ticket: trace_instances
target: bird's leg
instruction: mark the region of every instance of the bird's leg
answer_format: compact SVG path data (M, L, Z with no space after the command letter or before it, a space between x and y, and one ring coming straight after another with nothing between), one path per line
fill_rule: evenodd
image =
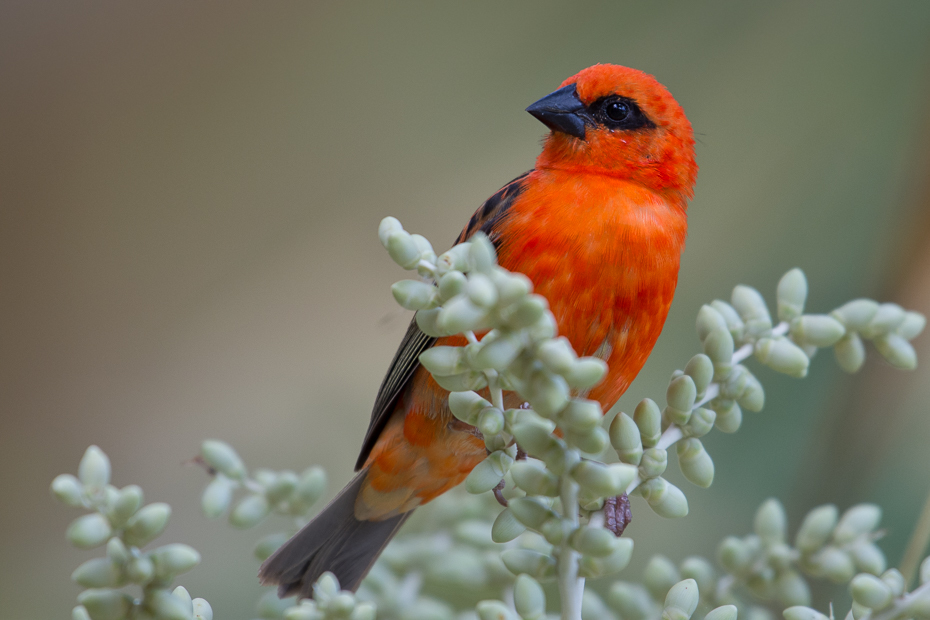
M605 528L612 532L619 538L632 520L631 508L628 494L624 494L606 499L604 504Z
M494 497L504 508L508 507L508 501L503 495L503 491L505 487L505 483L503 478L493 490Z

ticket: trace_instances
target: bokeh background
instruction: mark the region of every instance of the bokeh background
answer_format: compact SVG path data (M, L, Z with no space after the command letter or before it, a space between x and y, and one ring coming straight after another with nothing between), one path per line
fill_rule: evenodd
M466 3L178 2L92 3L7 1L0 4L0 596L2 619L67 617L78 590L67 578L91 554L68 548L63 532L77 511L57 505L47 491L55 474L74 471L85 446L96 442L111 456L117 484L139 483L150 501L169 501L176 511L163 540L193 543L205 559L182 583L212 602L219 618L249 618L258 592L250 534L238 534L198 513L204 473L183 465L206 436L233 442L250 464L293 469L320 463L332 474L331 495L348 479L380 380L409 318L393 304L388 285L404 275L386 258L374 231L388 213L440 244L452 240L473 210L502 184L532 166L544 129L522 109L578 70L596 62L615 62L653 72L682 103L698 135L699 179L677 298L654 355L621 404L627 410L643 396L661 397L669 374L698 349L692 321L699 306L741 282L758 286L770 299L779 275L797 265L810 277L810 309L823 312L853 297L869 295L930 313L930 2L478 2ZM667 522L634 503L638 561L660 550L676 560L696 552L710 555L723 534L747 532L757 503L774 494L786 503L794 528L804 511L822 502L879 501L884 507L889 559L897 564L930 485L930 336L915 341L924 364L913 374L894 372L872 354L860 376L845 376L827 353L815 359L809 378L801 382L759 370L768 394L765 412L748 417L738 435L711 434L706 443L718 466L711 490L688 488L691 516Z

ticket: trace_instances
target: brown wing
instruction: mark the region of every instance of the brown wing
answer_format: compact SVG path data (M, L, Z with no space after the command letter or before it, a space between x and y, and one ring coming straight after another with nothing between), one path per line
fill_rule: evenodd
M378 392L373 409L369 426L355 468L356 472L363 466L382 431L388 421L399 396L419 366L418 358L421 353L435 344L436 338L424 334L412 319ZM489 236L492 242L497 243L493 230L495 225L506 212L515 199L523 192L528 172L513 180L492 196L475 212L462 232L456 240L456 244L464 241L480 230Z

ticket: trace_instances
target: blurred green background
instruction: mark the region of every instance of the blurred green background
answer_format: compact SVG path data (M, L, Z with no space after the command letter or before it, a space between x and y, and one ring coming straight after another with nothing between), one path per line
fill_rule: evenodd
M682 103L697 132L701 168L677 298L654 355L621 404L627 410L643 396L662 397L668 375L698 349L692 321L699 306L741 282L758 286L770 299L779 275L797 265L810 277L810 310L823 312L855 296L871 296L930 311L930 2L492 2L450 3L190 2L86 3L8 1L0 4L0 488L0 617L13 619L67 617L77 591L69 572L93 553L68 548L63 530L78 513L52 501L47 485L58 472L73 472L86 445L96 442L112 457L116 484L139 483L150 501L170 501L176 512L163 540L193 543L205 559L182 583L211 602L219 618L250 618L258 589L250 548L257 534L238 534L199 515L203 472L183 465L206 436L230 440L250 464L292 469L322 463L332 475L331 495L349 478L376 390L409 317L394 306L388 286L404 274L386 258L374 231L388 213L440 244L451 241L482 199L533 164L544 129L522 109L595 61L624 64L654 73ZM818 502L878 501L885 507L886 551L896 564L930 485L930 336L915 341L924 365L915 374L892 371L873 354L859 377L844 376L827 354L815 359L809 378L800 382L760 370L768 395L765 412L748 417L738 435L711 434L706 443L718 466L711 490L687 487L692 515L681 521L664 521L634 502L638 562L661 550L674 559L712 551L723 534L748 532L754 507L771 494L784 500L793 522Z

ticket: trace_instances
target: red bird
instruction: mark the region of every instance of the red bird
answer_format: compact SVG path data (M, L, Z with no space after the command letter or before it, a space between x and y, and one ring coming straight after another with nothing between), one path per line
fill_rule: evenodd
M697 175L692 128L681 107L658 81L643 72L617 65L595 65L566 80L561 87L526 109L551 130L533 170L508 183L477 210L457 240L461 242L480 230L496 245L500 266L529 276L537 292L547 298L561 334L566 336L579 355L600 357L610 365L606 378L587 395L608 410L627 388L643 366L660 333L673 298L687 230L687 207ZM422 333L412 321L381 386L356 468L360 472L319 515L264 563L259 574L263 584L279 584L279 595L311 596L313 583L324 571L332 571L345 589L355 590L375 560L412 511L459 484L488 453L475 430L454 418L447 406L447 394L418 363L418 355L431 346L466 343L461 337L435 339Z

